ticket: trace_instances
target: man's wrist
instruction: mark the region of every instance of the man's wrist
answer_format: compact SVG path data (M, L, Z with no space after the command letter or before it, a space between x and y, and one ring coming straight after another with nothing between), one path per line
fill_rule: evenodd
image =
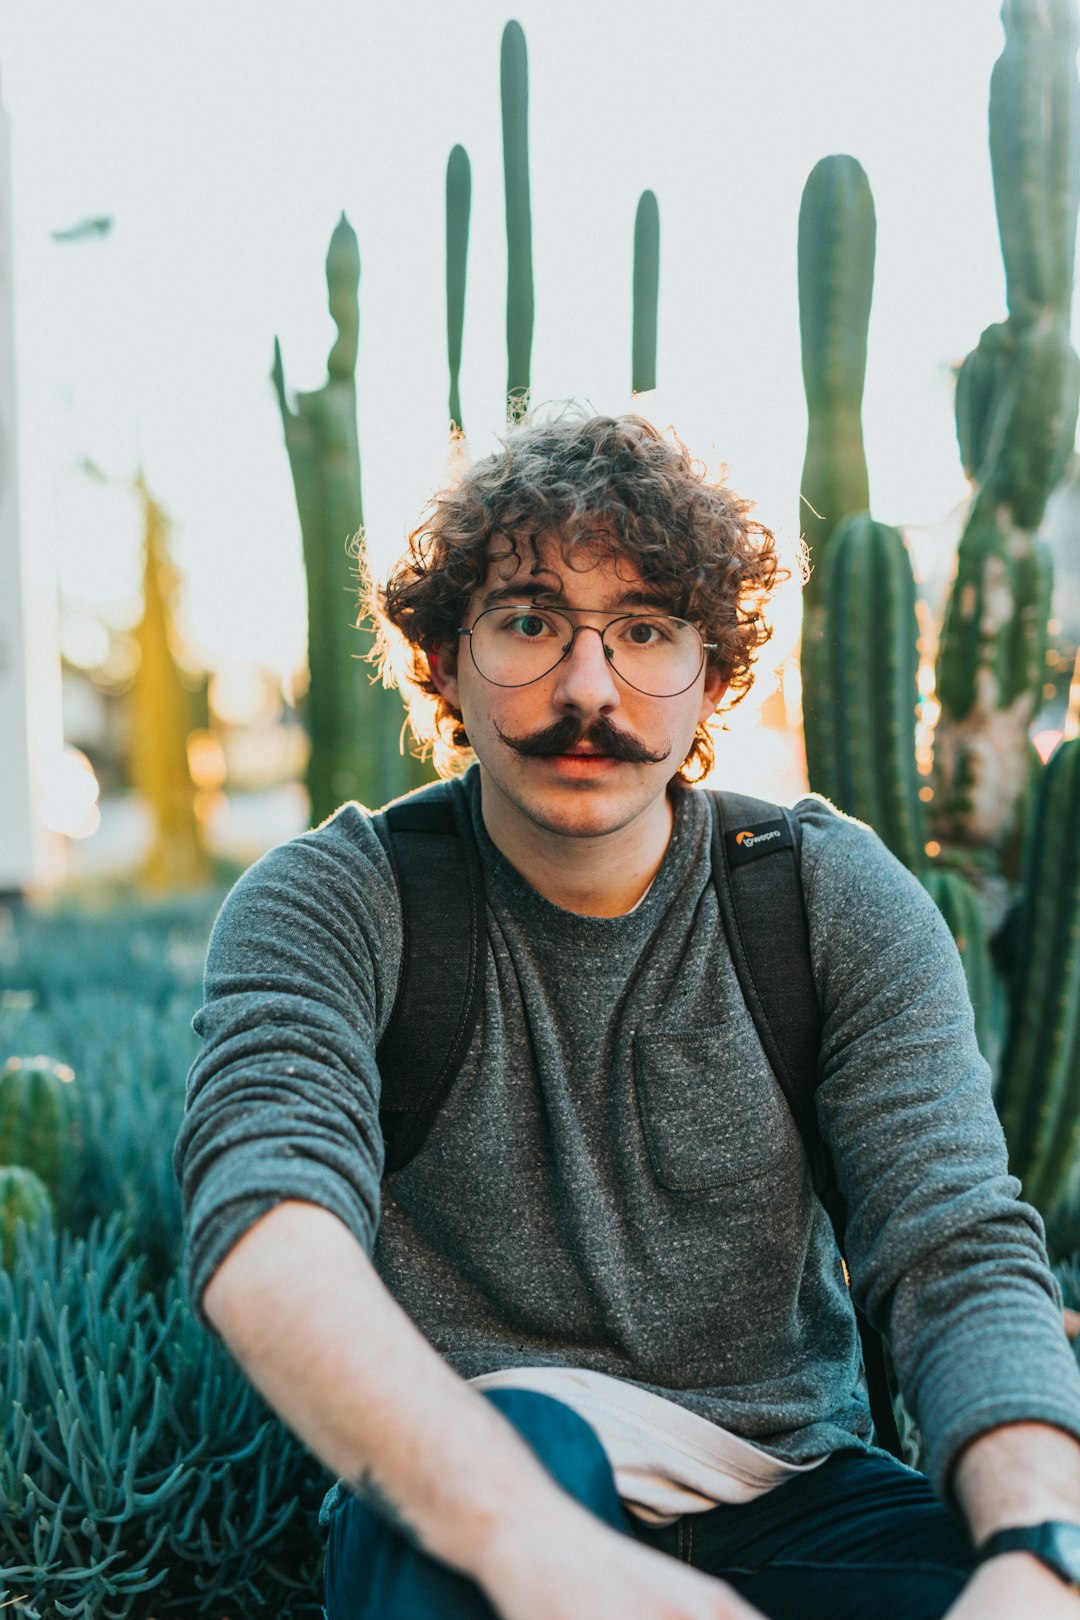
M967 1520L973 1544L979 1549L996 1531L1054 1521L1080 1524L1080 1444L1066 1431L1041 1423L1019 1423L991 1430L977 1437L961 1455L952 1481L956 1499Z

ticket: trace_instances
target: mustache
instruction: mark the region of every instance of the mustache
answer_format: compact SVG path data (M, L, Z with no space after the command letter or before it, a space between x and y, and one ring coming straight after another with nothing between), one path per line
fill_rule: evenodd
M631 763L660 763L670 755L670 747L655 753L638 737L619 728L603 715L586 724L571 714L545 728L516 737L495 726L500 739L522 757L545 757L568 753L582 743L599 753Z

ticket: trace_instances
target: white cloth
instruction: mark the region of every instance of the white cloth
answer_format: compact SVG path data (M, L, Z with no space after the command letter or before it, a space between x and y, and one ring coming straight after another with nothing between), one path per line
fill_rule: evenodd
M594 1371L560 1367L509 1368L472 1379L479 1390L521 1389L552 1396L571 1408L594 1429L611 1463L618 1493L626 1509L651 1526L666 1525L683 1514L706 1511L719 1503L746 1503L786 1480L819 1466L824 1456L800 1465L783 1462L747 1441L683 1407L632 1384Z

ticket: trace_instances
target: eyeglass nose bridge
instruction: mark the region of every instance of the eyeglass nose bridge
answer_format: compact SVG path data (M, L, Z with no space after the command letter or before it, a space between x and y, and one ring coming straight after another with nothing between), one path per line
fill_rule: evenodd
M570 637L563 647L560 657L552 667L552 671L568 660L574 648L579 632L592 630L599 636L607 665L614 669L614 652L606 639L607 632L613 624L620 621L612 620L602 628L596 625L584 624L573 624L566 616L560 615L570 627Z

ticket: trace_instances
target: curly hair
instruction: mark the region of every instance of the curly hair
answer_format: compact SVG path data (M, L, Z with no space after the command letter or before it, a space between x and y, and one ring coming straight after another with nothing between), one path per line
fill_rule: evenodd
M377 656L386 684L400 686L407 699L410 726L422 751L434 750L436 767L445 774L461 764L470 746L461 715L445 701L432 681L427 651L455 640L473 595L494 565L504 564L511 578L525 552L537 557L539 544L557 543L568 568L588 568L601 556L629 562L669 605L669 611L700 626L705 640L717 644L708 659L728 683L727 709L744 696L753 682L753 659L772 634L762 610L771 591L790 574L778 560L773 534L748 516L753 507L719 480L713 483L674 433L669 441L641 416L575 416L565 412L555 421L529 420L507 434L499 451L469 466L455 484L436 493L384 585L369 587L369 606L377 622ZM713 765L713 742L708 725L701 725L677 777L688 782L701 779Z

